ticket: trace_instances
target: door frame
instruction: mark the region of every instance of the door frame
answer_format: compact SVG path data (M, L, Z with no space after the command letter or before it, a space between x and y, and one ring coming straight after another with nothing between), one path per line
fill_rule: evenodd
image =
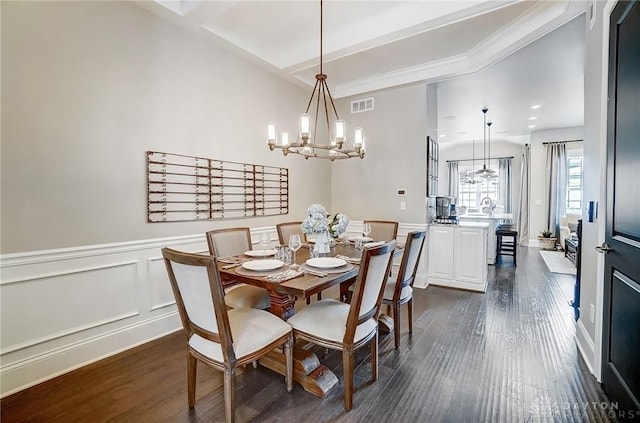
M597 245L601 245L605 240L607 216L607 137L608 133L607 118L608 109L609 53L609 38L611 13L618 2L617 0L607 0L602 13L602 54L601 58L602 70L601 76L600 111L602 125L600 127L600 155L599 159L600 165L600 186L598 214L597 219ZM604 310L604 267L605 259L604 254L596 254L597 260L596 291L596 303L594 343L594 353L592 365L592 371L598 382L602 383L602 357ZM587 313L581 314L586 317Z

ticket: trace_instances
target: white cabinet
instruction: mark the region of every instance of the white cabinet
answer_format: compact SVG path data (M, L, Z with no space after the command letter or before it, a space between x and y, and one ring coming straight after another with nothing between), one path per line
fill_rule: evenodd
M486 251L488 264L495 264L496 254L496 239L495 232L498 225L502 222L507 221L507 222L512 220L512 214L506 214L502 213L500 214L496 213L492 215L461 215L457 217L460 223L489 223L488 232L488 245Z
M441 225L433 225L429 227L427 266L428 272L428 280L430 284L485 292L487 285L487 264L486 259L487 251L487 223L476 223L472 224L462 224L453 226Z
M429 226L428 249L428 273L429 277L448 279L453 279L454 271L454 258L452 253L454 245L454 228L445 226Z

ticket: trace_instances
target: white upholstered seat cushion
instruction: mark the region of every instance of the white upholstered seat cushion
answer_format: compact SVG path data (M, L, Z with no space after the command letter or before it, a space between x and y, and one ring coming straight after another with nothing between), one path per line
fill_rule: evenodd
M232 308L252 308L264 310L268 309L270 306L270 297L265 289L245 284L237 284L226 289L225 298L225 304Z
M298 312L287 321L294 329L332 342L341 343L343 342L346 330L346 326L350 305L331 299L326 299L310 304ZM377 322L372 318L357 327L354 339L356 343L377 329Z
M389 278L385 287L384 295L383 299L389 301L393 301L394 292L396 284L396 279ZM405 286L401 291L400 296L400 300L410 297L412 294L413 290L411 286Z
M395 288L396 278L397 277L393 276L387 279L383 299L387 301L392 301ZM407 298L412 295L413 290L411 286L407 286L402 289L400 296L400 300ZM356 284L352 284L349 288L349 291L353 292Z
M266 311L249 308L240 308L228 310L228 318L233 340L233 346L237 360L263 348L278 338L292 331L291 326L286 322ZM189 344L193 349L206 356L221 363L223 362L223 358L220 344L206 340L198 335L194 334L189 340Z

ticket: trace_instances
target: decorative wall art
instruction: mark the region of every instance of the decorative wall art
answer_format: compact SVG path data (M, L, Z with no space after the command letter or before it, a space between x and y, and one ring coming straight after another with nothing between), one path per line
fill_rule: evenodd
M288 214L288 169L260 165L231 162L199 157L152 151L147 151L147 210L149 223L172 222L203 220L231 219L264 216Z

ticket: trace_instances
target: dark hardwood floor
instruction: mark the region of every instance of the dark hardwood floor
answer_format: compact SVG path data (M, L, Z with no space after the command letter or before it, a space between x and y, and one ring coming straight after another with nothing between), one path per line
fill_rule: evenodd
M507 263L497 268L490 266L490 284L486 294L435 287L414 290L414 335L407 334L406 309L402 309L404 321L400 349L393 349L393 335L381 335L379 380L369 383L370 370L365 347L357 355L354 407L350 412L344 412L341 383L324 399L317 398L296 385L292 393L287 393L283 378L262 367L254 369L249 366L237 376L237 421L244 422L423 422L613 421L607 414L607 398L581 359L574 340L575 326L564 285L572 280L549 273L536 248L520 248L517 270ZM0 401L2 422L207 422L223 420L222 374L203 365L198 366L197 400L195 409L188 410L186 387L186 351L183 332L179 332L17 393ZM317 349L322 361L342 379L341 354L333 351L326 357Z

